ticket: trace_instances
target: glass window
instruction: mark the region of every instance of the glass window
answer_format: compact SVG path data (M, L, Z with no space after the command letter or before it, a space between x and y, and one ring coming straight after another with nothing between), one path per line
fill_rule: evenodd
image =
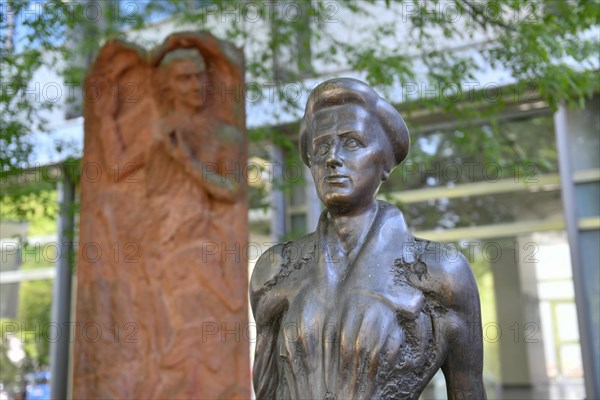
M407 161L395 170L382 188L386 192L402 190L486 181L495 182L502 179L516 179L522 181L540 174L557 172L557 156L552 115L545 115L532 118L502 121L495 125L485 125L462 128L418 132L411 132L411 149Z

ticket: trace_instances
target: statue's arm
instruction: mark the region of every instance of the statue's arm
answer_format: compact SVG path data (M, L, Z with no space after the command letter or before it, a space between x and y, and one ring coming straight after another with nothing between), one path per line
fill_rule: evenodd
M127 146L123 139L121 129L130 129L126 121L130 121L140 114L149 114L151 107L147 100L135 103L135 107L129 110L127 115L120 109L118 100L114 95L114 90L120 83L120 75L126 66L120 66L111 76L99 76L89 81L91 86L97 87L99 95L97 101L88 102L86 115L96 118L88 118L92 121L90 128L98 134L102 148L103 160L108 173L113 175L115 182L121 181L133 173L142 166L144 159L142 146ZM143 130L148 125L138 122L135 128L136 132Z
M446 274L444 296L448 305L448 311L446 323L450 324L446 330L449 334L447 338L448 342L448 353L442 368L446 380L448 399L452 400L475 399L479 400L486 399L486 395L482 376L483 370L483 347L479 293L474 275L468 262L464 256L460 255L457 260L445 263L444 268Z
M198 181L199 181L211 196L217 200L229 203L234 203L240 199L243 186L239 180L216 173L206 164L188 155L186 164L188 172Z
M277 364L278 360L277 341L280 325L281 315L284 310L285 305L280 296L274 293L277 289L267 285L274 279L277 274L281 260L281 246L278 245L269 249L260 257L255 266L250 282L250 301L254 317L256 322L257 334L255 356L253 370L253 383L257 400L275 399L279 380Z

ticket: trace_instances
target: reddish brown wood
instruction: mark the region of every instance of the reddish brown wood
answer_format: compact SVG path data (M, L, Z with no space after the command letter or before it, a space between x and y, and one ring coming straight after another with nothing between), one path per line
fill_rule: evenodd
M77 296L74 357L73 397L78 399L103 398L249 398L249 376L247 288L247 261L243 253L248 233L245 170L247 155L243 87L243 56L240 50L203 32L171 35L160 47L149 52L126 43L111 40L102 48L86 81L84 158L82 162L79 246L77 264ZM198 66L196 81L199 91L180 93L174 80L182 68ZM197 62L191 64L180 57L168 62L165 57L180 49L180 55L201 54L206 67L203 73Z

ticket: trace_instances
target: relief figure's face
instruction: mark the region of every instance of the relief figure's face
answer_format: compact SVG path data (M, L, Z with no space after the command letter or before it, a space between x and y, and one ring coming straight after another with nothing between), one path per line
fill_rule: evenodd
M194 112L199 110L204 104L203 90L207 77L206 71L193 59L175 60L170 68L170 88L174 97L175 109L181 112Z
M390 156L388 140L377 119L361 106L351 104L334 106L320 110L313 115L312 124L311 170L319 198L330 212L346 214L356 212L372 204L383 179L386 162Z

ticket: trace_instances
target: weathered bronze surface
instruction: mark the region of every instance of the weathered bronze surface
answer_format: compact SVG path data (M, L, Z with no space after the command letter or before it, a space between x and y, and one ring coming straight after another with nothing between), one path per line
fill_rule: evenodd
M417 399L438 369L444 371L449 399L482 399L486 398L482 378L482 336L479 296L475 280L468 261L451 247L414 237L408 229L401 211L389 203L375 199L380 185L406 157L409 149L409 133L398 112L367 85L354 79L340 78L322 83L310 94L300 130L300 149L303 160L311 170L319 197L325 206L316 231L296 240L272 247L261 256L251 277L250 296L258 331L253 380L257 399Z
M85 110L85 145L82 169L80 242L77 269L77 321L79 328L75 329L73 397L80 399L249 398L249 352L247 342L240 339L243 328L247 326L247 261L236 250L248 238L244 175L234 172L247 163L243 86L243 53L232 45L218 40L206 32L172 34L156 49L147 51L119 41L110 41L101 50L88 77Z

